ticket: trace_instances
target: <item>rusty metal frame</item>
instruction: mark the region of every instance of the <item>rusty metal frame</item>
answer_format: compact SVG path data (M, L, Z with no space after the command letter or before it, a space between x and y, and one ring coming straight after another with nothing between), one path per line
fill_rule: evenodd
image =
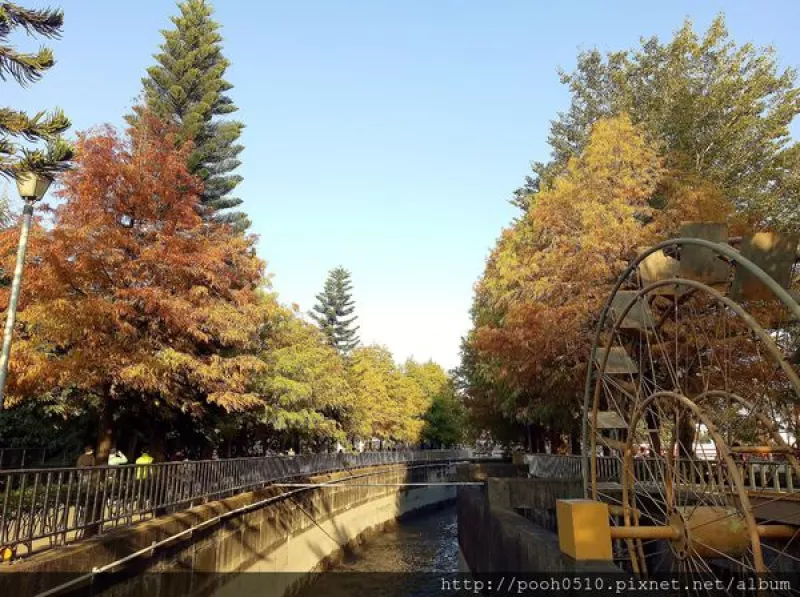
M623 321L628 309L637 301L646 296L658 287L681 284L699 291L705 292L714 299L729 308L744 321L752 332L757 335L770 354L780 366L790 381L796 394L800 397L800 378L783 356L775 343L763 327L739 304L727 297L717 290L700 282L688 279L677 278L655 282L640 290L629 304L627 309L623 310L619 319L614 324L611 332L612 338L619 329L619 323ZM588 455L588 462L584 461L584 476L586 480L588 467L589 480L593 495L589 496L587 480L584 487L585 496L597 500L595 454L596 448L597 432L591 434L590 451ZM596 383L594 387L592 409L592 426L595 430L597 426L597 411L599 404L600 385ZM598 369L602 376L607 364L609 351L606 351L605 356ZM583 423L588 426L588 412Z
M695 402L699 404L705 397L718 397L727 398L739 403L751 412L766 429L772 438L776 443L785 453L787 460L794 470L796 475L800 478L800 463L794 455L792 449L781 435L778 426L767 416L748 401L740 396L734 393L721 390L710 390L701 394L695 398ZM737 452L738 450L728 447L733 452Z
M739 500L739 509L747 525L753 556L753 563L757 573L761 573L765 571L758 525L753 514L748 495L738 469L730 454L727 445L717 430L713 422L696 403L681 394L675 392L661 391L653 394L645 399L633 412L629 428L634 429L648 407L657 400L666 398L690 410L695 417L706 427L716 446L722 460L726 463L733 486ZM629 502L628 482L633 487L632 470L633 466L632 449L632 441L633 435L629 434L623 456L622 505L624 513L625 526L631 526L629 507L634 507ZM636 551L631 551L631 557L639 556Z
M589 462L591 455L588 428L589 409L594 379L594 363L601 336L611 309L613 298L625 282L637 269L640 263L649 256L661 250L690 245L711 249L719 255L746 269L767 287L784 305L794 317L800 320L800 306L784 288L755 264L729 245L693 238L677 238L658 243L638 256L623 272L618 278L603 307L595 329L594 339L588 363L583 405L582 436L583 444L582 449L584 466L582 467L584 491L584 496L589 497ZM688 279L677 278L668 283L674 284L676 280L683 284L688 283ZM657 282L648 286L662 285Z

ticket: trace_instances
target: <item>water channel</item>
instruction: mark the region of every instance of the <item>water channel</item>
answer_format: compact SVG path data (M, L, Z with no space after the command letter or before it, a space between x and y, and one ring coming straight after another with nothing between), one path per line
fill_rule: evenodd
M353 595L357 597L425 597L442 594L435 573L450 574L458 571L457 515L454 506L424 514L414 515L402 521L389 530L373 537L355 554L347 557L332 571L319 575L314 582L301 593L299 597L317 597L322 596L341 597Z
M296 597L441 597L441 578L458 572L457 514L455 506L448 506L425 513L412 514L380 533L375 534L345 557L333 570L313 575ZM305 576L292 573L243 573L226 575L213 579L221 583L211 590L197 593L193 587L203 586L208 579L208 574L177 572L170 574L141 574L132 569L122 572L117 579L105 578L105 582L88 588L82 587L69 595L92 595L96 597L180 597L199 594L216 597L271 597L282 594L282 588Z

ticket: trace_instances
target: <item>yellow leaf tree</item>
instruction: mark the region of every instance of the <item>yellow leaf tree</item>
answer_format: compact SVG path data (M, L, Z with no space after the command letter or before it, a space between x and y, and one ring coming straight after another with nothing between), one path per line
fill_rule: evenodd
M489 258L484 275L477 285L473 316L474 329L465 348L473 360L466 373L474 390L480 389L482 402L492 402L504 418L527 428L530 449L542 449L546 430L551 432L550 443L559 446L562 432L572 432L574 448L578 434L577 405L581 395L595 320L615 280L641 248L676 230L681 218L714 214L719 218L731 213L727 202L707 184L668 170L658 148L626 115L596 121L582 153L570 159L563 173L554 179L550 187L536 194L535 202L520 220L506 230Z

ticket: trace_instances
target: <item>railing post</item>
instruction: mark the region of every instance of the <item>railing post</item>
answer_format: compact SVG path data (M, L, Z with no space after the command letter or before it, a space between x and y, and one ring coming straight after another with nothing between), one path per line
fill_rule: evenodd
M82 468L70 467L25 470L14 473L0 473L0 545L9 545L14 551L20 542L34 542L51 536L50 545L75 541L79 535L90 536L112 527L133 524L153 515L158 516L175 508L190 507L203 500L219 499L227 495L264 486L278 479L353 467L401 463L423 463L450 462L466 456L465 450L416 450L405 449L349 455L337 454L299 455L295 457L261 457L185 462L154 463L150 465L135 464ZM580 475L582 461L573 458L565 461L555 455L545 455L546 465L562 476Z

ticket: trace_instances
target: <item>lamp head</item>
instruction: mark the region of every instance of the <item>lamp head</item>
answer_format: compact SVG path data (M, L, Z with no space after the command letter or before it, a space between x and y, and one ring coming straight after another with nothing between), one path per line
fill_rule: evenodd
M17 186L19 194L25 201L35 202L41 200L49 188L52 182L51 178L45 175L34 172L23 172L18 175L17 180Z

